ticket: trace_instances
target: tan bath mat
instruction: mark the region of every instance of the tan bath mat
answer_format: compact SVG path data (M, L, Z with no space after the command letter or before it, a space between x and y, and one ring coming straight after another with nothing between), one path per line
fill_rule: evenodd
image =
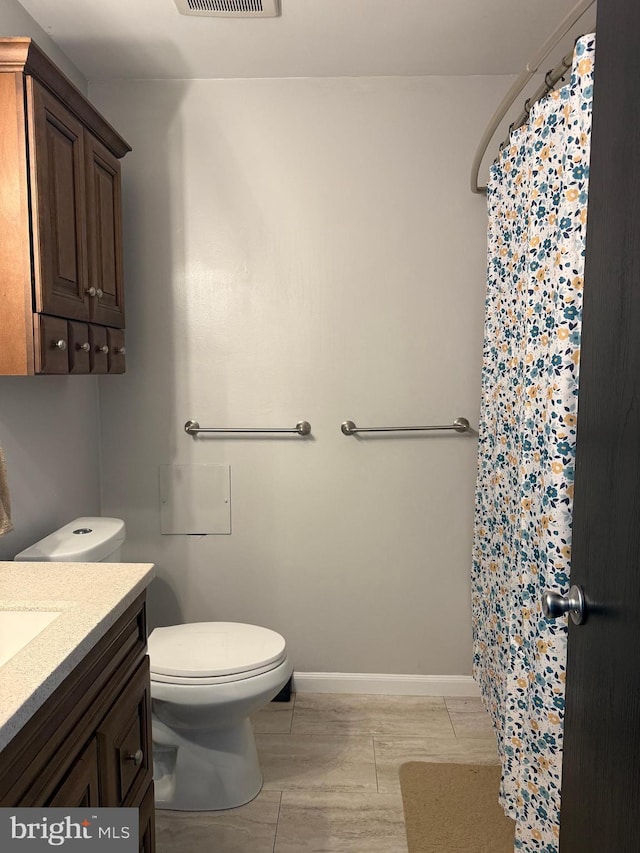
M402 765L399 770L409 853L514 853L514 822L505 816L498 802L501 768L496 765L484 765L411 762Z

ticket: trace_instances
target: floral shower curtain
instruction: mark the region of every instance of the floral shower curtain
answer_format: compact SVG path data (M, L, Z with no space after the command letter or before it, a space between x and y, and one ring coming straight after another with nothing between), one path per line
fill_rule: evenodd
M472 583L475 674L496 728L503 771L500 797L506 813L516 820L516 850L556 853L558 848L567 620L546 621L541 610L541 593L546 587L566 594L569 587L572 507L592 93L595 41L592 34L577 41L570 83L533 106L528 123L514 132L492 168L488 191L488 275Z

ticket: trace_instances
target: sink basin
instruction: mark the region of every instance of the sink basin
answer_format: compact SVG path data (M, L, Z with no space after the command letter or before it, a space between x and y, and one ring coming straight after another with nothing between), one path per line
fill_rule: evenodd
M0 610L0 667L4 664L23 648L52 622L61 613L49 611L28 611Z

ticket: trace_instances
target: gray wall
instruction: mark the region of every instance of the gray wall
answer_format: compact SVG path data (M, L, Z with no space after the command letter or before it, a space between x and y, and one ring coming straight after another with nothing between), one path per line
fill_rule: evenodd
M86 94L87 90L87 84L86 80L79 70L75 67L65 54L54 42L43 29L20 4L17 0L2 0L0 7L0 37L17 37L21 36L33 38L41 49L45 51L58 66L72 81L79 88Z
M0 377L0 443L5 451L13 510L14 532L0 539L0 559L12 559L17 552L75 516L100 513L99 470L99 428L97 383L94 377ZM86 92L86 82L46 34L15 0L4 0L0 6L0 36L31 36L82 90Z
M483 126L509 83L503 77L111 82L90 85L91 96L134 147L124 161L128 374L101 379L103 511L125 517L129 534L125 558L156 561L159 577L151 592L151 623L220 619L255 622L284 633L297 670L465 675L471 668L469 577L476 456L476 438L437 433L421 437L345 438L339 424L348 417L363 425L443 423L463 414L477 426L485 277L485 202L468 190L468 167ZM160 534L158 465L193 463L231 465L232 535L170 536ZM189 438L182 427L190 417L210 426L290 426L303 417L312 423L313 439Z
M463 414L477 425L485 268L484 201L469 194L467 168L483 126L509 81L496 77L117 82L92 86L90 96L135 147L124 161L128 374L100 379L100 404L93 377L0 378L0 441L6 450L17 531L0 541L0 558L6 558L75 515L99 512L100 460L102 465L102 512L126 518L129 534L125 558L157 561L159 577L151 589L151 622L233 618L274 627L286 635L296 670L433 674L470 673L469 567L476 456L475 438L449 435L361 440L341 436L338 424L347 417L364 424L444 422ZM161 536L157 466L191 462L231 465L232 535ZM212 425L288 425L307 417L313 425L313 439L189 439L181 427L191 417ZM33 34L47 50L49 39L13 0L0 9L0 26L6 34ZM73 68L54 50L53 57L74 77Z

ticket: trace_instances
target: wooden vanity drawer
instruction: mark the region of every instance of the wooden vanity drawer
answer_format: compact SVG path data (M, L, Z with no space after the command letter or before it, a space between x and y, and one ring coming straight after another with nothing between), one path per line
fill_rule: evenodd
M147 656L126 686L121 697L96 730L102 781L102 799L105 806L119 807L126 805L148 787L152 777L152 758L146 745L151 743L150 722L149 660Z

